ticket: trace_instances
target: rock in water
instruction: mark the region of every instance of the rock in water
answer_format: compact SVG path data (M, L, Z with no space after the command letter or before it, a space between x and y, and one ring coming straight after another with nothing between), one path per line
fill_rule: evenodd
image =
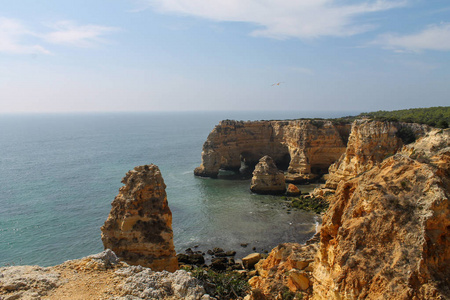
M173 242L172 215L168 205L165 184L158 167L154 164L150 165L139 166L128 172L122 181L125 185L119 189L119 193L112 203L112 209L102 229L102 240L105 248L112 249L118 257L130 264L148 267L156 271L166 270L172 272L178 269L178 264Z
M293 184L289 184L287 189L286 194L288 196L293 196L291 197L297 196L301 194L301 192L298 188L298 187Z
M260 159L254 170L250 188L252 192L260 194L283 194L286 190L285 176L284 176L283 172L278 170L272 158L266 155Z

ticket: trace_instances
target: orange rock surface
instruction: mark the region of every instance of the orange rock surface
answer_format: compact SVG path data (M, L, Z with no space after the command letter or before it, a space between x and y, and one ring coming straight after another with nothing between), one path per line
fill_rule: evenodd
M344 153L350 128L350 125L333 125L331 121L315 120L273 121L255 121L249 122L225 120L220 122L209 135L203 146L201 166L195 169L194 173L199 176L210 177L217 177L220 169L239 171L242 162L250 167L254 167L262 156L268 155L273 158L279 169L287 169L286 180L292 182L312 179L324 171Z
M154 165L147 165L136 167L127 173L122 181L125 185L119 189L119 193L112 203L112 208L107 220L101 230L104 247L111 249L123 260L132 265L141 265L157 271L167 270L172 272L178 269L178 263L173 243L172 216L167 200L164 181L158 167Z

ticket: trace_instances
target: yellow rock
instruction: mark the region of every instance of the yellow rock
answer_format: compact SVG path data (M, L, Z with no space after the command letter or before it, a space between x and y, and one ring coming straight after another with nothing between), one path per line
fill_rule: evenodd
M293 292L300 290L304 291L308 289L310 285L310 281L309 281L307 273L298 271L294 269L289 272L288 283L288 285L289 289Z
M242 259L243 264L245 268L249 269L255 266L255 265L261 258L261 254L259 253L252 253L243 258Z

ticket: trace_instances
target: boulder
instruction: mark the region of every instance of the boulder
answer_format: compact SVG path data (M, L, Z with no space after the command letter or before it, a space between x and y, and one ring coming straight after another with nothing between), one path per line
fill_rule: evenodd
M241 259L244 266L246 269L250 269L254 267L256 263L258 263L261 259L261 254L259 253L252 253Z
M271 157L266 155L260 159L254 170L250 188L252 192L260 194L283 194L286 190L285 176L282 171L279 171Z
M292 197L300 195L301 193L297 186L293 184L289 184L287 189L286 194L288 196L292 196Z
M113 250L120 259L132 265L141 265L157 271L167 270L172 272L178 269L178 264L173 242L172 221L172 215L167 200L164 181L158 167L152 164L136 167L127 173L122 181L125 185L120 188L119 193L112 203L112 208L107 220L101 228L104 247Z

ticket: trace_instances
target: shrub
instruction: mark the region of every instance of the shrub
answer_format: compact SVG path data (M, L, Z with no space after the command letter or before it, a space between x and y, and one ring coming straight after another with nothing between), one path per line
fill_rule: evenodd
M402 140L404 144L408 144L414 142L416 139L416 137L414 133L411 128L407 127L408 126L403 126L396 132L396 136Z
M204 287L207 293L211 296L217 299L222 300L235 299L240 297L244 297L249 291L250 287L245 276L238 273L234 271L228 271L218 272L211 270L197 267L190 271L193 277L197 278Z

